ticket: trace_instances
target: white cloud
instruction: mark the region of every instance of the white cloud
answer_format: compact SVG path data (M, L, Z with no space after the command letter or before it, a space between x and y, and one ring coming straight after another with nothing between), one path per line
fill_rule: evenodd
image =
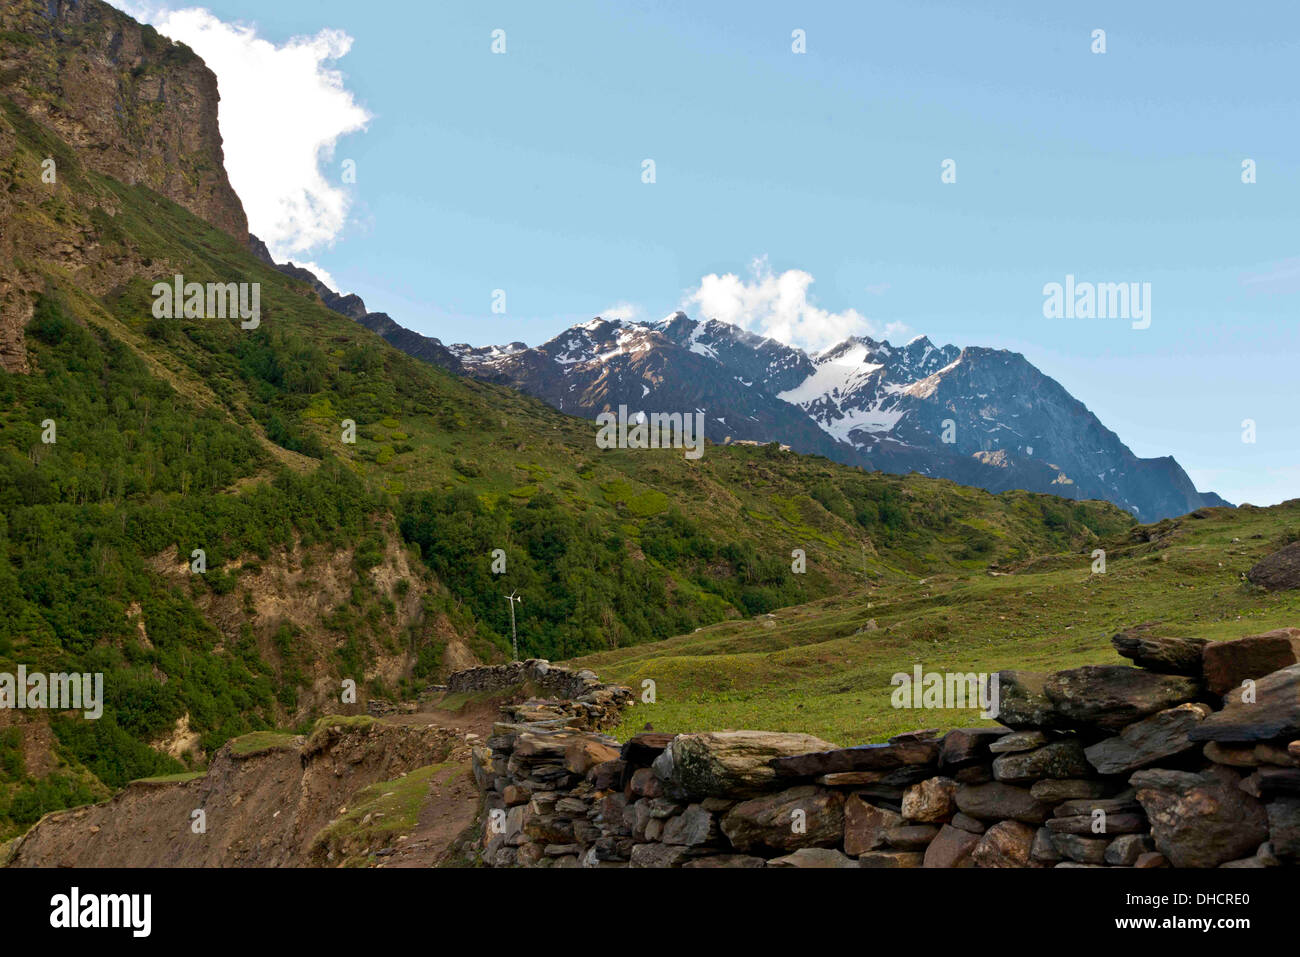
M634 304L624 302L620 302L601 311L598 315L607 320L637 321L640 317L643 311Z
M732 273L723 275L711 274L702 278L698 287L683 298L682 309L703 318L724 321L810 352L824 349L854 335L867 335L879 337L906 335L908 327L898 322L880 327L853 308L838 312L826 311L811 302L808 291L815 278L806 271L793 269L777 274L772 271L765 256L751 263L751 279L745 280Z
M341 294L345 294L331 274L326 269L315 262L302 260L293 260L294 265L312 272L320 282L330 289Z
M266 243L276 260L331 244L341 233L347 221L349 197L341 185L339 170L331 163L338 138L364 128L371 116L344 86L344 75L327 65L347 54L353 39L341 30L325 29L313 36L294 37L279 46L259 37L255 26L225 23L203 7L174 10L130 0L114 0L123 11L194 49L217 75L221 97L219 119L228 174L248 213L251 231Z

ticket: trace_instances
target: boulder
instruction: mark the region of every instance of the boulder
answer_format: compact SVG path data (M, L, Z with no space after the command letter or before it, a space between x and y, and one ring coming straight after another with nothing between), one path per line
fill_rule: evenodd
M767 861L767 867L826 868L857 868L861 866L858 862L846 856L839 851L832 848L824 848L802 847L790 854Z
M806 785L740 802L722 817L721 829L736 850L743 852L765 848L776 852L792 850L798 847L833 846L839 844L844 832L843 796L836 792Z
M843 844L845 852L854 858L868 851L879 849L885 846L885 831L902 823L900 814L888 809L877 807L863 800L858 795L850 795L845 799Z
M1251 742L1280 738L1290 739L1300 733L1300 665L1293 665L1259 678L1253 686L1253 702L1243 691L1235 689L1225 697L1223 710L1212 714L1189 732L1189 737L1194 741Z
M1031 850L1035 836L1035 829L1021 822L1008 820L991 826L980 839L970 854L975 867L1008 868L1031 866Z
M1151 769L1136 772L1130 780L1148 817L1155 846L1175 867L1214 867L1252 852L1268 837L1268 820L1262 804L1239 788L1239 774L1226 766L1215 765L1201 773Z
M991 782L986 784L958 786L955 797L960 812L979 820L992 821L1011 819L1033 824L1042 824L1050 816L1050 807L1034 798L1029 790L1000 782Z
M633 772L628 781L626 792L629 798L643 797L650 798L658 797L663 795L663 784L652 768L642 767Z
M1066 727L1046 693L1046 686L1049 675L1017 670L998 671L998 713L995 717L1000 723L1010 728L1034 731Z
M661 838L664 844L688 846L692 847L709 843L718 840L719 830L716 819L706 810L696 803L687 807L681 814L670 819L664 827Z
M1154 851L1140 853L1133 866L1136 869L1143 869L1164 868L1169 866L1168 862L1164 856L1158 852Z
M995 780L1010 783L1025 783L1047 778L1065 779L1074 778L1091 773L1082 743L1074 739L1064 739L1030 751L1019 751L1002 755L993 761L992 769Z
M1188 737L1189 732L1213 712L1209 706L1199 703L1187 703L1160 712L1125 727L1118 736L1107 738L1088 747L1085 752L1088 763L1100 774L1126 774L1168 758L1194 750L1198 745Z
M1142 629L1132 629L1112 636L1111 642L1120 655L1133 661L1135 665L1150 671L1199 678L1202 673L1202 648L1208 643L1206 638L1155 637L1144 633Z
M979 841L979 835L950 825L944 825L926 848L922 865L927 868L951 868L971 866L970 854Z
M1153 850L1150 836L1143 834L1122 834L1110 842L1105 851L1104 862L1112 866L1134 867L1139 859L1143 854Z
M724 796L745 796L755 794L770 786L776 778L773 761L810 752L823 752L834 747L830 743L806 734L753 731L724 731L677 735L654 763L662 779L665 775L672 785L690 797Z
M1045 827L1041 827L1036 830L1030 854L1032 860L1042 863L1054 863L1061 861L1061 855L1055 845L1054 834Z
M1047 679L1045 690L1057 713L1074 725L1116 731L1147 716L1197 697L1201 691L1199 681L1188 677L1162 674L1118 665L1088 665L1055 673Z
M1300 542L1294 542L1258 561L1246 574L1249 581L1270 591L1289 590L1300 586Z
M942 777L931 777L907 788L902 797L901 812L903 818L911 822L931 823L948 821L956 810L955 797L957 783L950 778Z
M1234 640L1208 643L1203 650L1203 668L1207 686L1213 694L1224 695L1239 687L1245 679L1257 679L1300 662L1300 628L1284 628Z

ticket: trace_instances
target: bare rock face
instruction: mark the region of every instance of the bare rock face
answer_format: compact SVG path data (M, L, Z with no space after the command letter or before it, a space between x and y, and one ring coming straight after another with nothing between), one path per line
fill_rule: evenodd
M78 162L128 185L143 185L166 197L245 244L248 238L247 216L226 175L217 115L219 98L216 77L190 48L169 40L99 0L62 1L47 3L6 4L0 7L0 30L17 32L36 40L31 44L5 44L0 72L0 92L11 97L31 118L49 128L76 150ZM59 90L57 101L49 91Z
M1203 665L1207 686L1214 694L1223 695L1238 687L1247 679L1256 679L1300 662L1300 628L1283 628L1265 633L1228 641L1208 643L1203 650Z
M1214 867L1250 855L1269 837L1269 822L1264 806L1241 789L1239 773L1223 766L1215 766L1199 774L1165 770L1138 771L1129 780L1137 790L1137 798L1147 813L1155 846L1175 867Z
M1270 591L1287 590L1300 587L1300 542L1295 542L1267 556L1251 568L1247 573L1248 580Z

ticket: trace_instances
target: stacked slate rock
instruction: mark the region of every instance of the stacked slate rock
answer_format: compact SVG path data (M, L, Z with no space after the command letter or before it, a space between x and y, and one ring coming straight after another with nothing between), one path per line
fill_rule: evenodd
M677 867L1263 867L1300 864L1300 629L1287 629L1228 642L1156 637L1141 629L1115 636L1114 644L1135 666L1084 666L1047 675L1005 670L1000 676L1000 727L912 731L879 744L842 748L806 735L748 731L636 735L626 743L542 721L502 723L474 759L475 776L485 796L483 860L492 865Z
M475 693L505 691L530 684L554 697L534 698L519 704L505 705L503 710L512 722L537 723L542 727L563 728L603 729L617 724L632 698L632 691L628 687L602 683L594 673L585 669L578 671L551 664L543 658L499 665L475 667L450 674L445 689L452 693Z

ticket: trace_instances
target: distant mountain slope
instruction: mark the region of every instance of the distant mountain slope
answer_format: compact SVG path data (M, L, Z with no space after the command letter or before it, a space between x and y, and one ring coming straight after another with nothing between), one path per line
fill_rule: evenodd
M896 473L918 472L996 491L1019 488L1079 499L1105 499L1148 522L1227 502L1212 493L1200 493L1173 458L1139 459L1079 401L1017 353L976 347L937 346L922 336L901 347L856 336L814 356L715 320L700 322L679 312L656 324L596 319L570 329L537 348L450 346L469 375L510 385L562 409L588 416L626 404L631 411L706 411L710 439L784 442L799 452L822 454L841 462Z

